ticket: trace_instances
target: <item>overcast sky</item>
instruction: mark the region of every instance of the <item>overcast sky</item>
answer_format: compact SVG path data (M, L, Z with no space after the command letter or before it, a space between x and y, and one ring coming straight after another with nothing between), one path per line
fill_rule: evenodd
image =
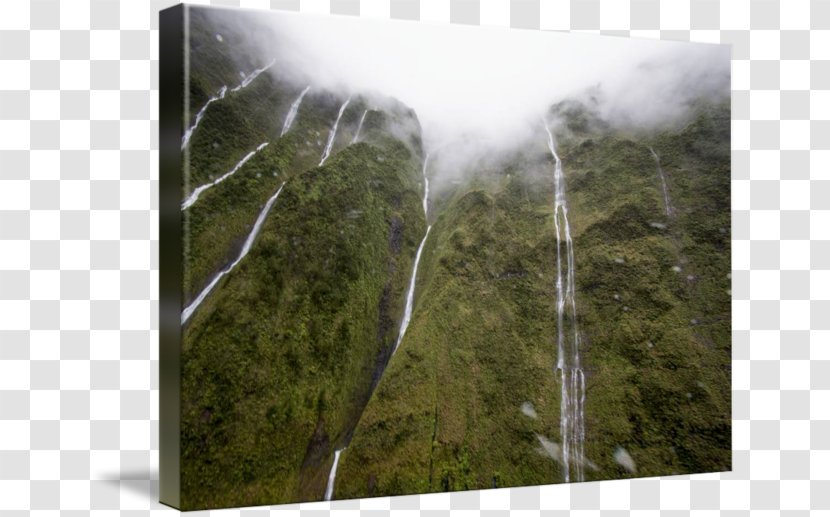
M600 83L606 104L604 114L646 123L669 116L701 88L729 92L730 51L728 46L510 29L288 13L273 14L274 43L266 42L263 56L278 54L292 62L291 67L306 72L314 86L345 89L346 93L374 90L397 98L415 109L424 129L424 140L433 143L466 134L492 139L514 138L536 123L551 104Z

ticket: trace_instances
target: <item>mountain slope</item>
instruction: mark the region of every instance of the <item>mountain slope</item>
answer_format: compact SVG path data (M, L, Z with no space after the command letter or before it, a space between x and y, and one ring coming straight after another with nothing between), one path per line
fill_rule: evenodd
M423 223L414 179L417 175L414 158L404 146L380 148L363 143L354 145L336 155L323 167L309 170L287 183L250 254L201 307L186 329L183 358L183 500L188 508L216 505L245 505L321 498L330 453L362 409L361 400L367 398L376 364L383 359L394 339L391 322L399 316L406 275Z
M288 111L305 87L288 83L265 71L245 87L209 104L186 149L184 201L196 187L217 180L253 149L261 148L232 174L206 190L185 211L185 304L189 303L219 271L226 271L183 327L182 372L182 508L188 509L321 499L334 448L346 442L392 350L415 250L425 227L420 197L421 142L419 121L408 107L385 98L358 96L351 98L333 134L334 124L347 97L312 87L302 101L290 130L281 136ZM243 261L236 260L265 204L282 187ZM195 65L190 74L200 85L215 83L214 75ZM220 28L206 25L194 37L212 37ZM319 165L329 137L334 134L331 151L324 165ZM369 108L359 139L353 143L362 114ZM212 64L228 57L219 55L205 61ZM222 29L226 42L234 35Z
M543 450L542 442L555 440L559 411L558 391L551 370L556 358L553 291L555 287L553 226L544 225L552 213L552 192L544 187L546 180L542 175L521 176L509 168L487 171L489 187L458 192L436 219L422 258L413 319L398 353L394 356L357 429L352 445L343 452L335 494L338 498L546 483L559 473L559 465ZM522 414L522 408L529 405L535 408L536 418Z
M261 207L282 182L318 164L331 126L336 118L342 100L327 92L311 92L304 97L290 130L285 135L279 136L291 104L299 96L301 89L291 88L276 108L271 104L260 105L257 96L238 100L250 110L260 113L273 111L280 116L272 116L268 126L251 133L228 131L228 127L239 128L236 124L213 114L225 109L235 112L239 109L230 104L231 97L212 104L192 139L189 164L185 163L190 179L191 189L184 192L187 196L198 186L207 184L233 169L239 161L264 143L268 143L227 179L203 192L195 203L185 211L185 230L191 249L186 251L185 299L188 304L217 271L235 257ZM219 139L212 140L214 133L233 134L239 141L230 157ZM274 83L263 73L249 88L258 83L269 87ZM351 127L345 124L338 133L347 133Z
M598 465L598 470L588 473L588 479L729 470L731 439L730 402L730 354L729 117L728 104L703 106L689 125L678 131L666 130L648 139L641 135L607 134L594 138L579 133L562 141L562 154L568 176L577 269L578 300L584 337L588 398L586 405L586 456ZM666 180L671 212L668 216L657 165L649 147L655 150ZM626 470L614 457L621 447L635 460L636 472Z
M281 503L322 499L337 450L343 449L334 481L334 499L554 483L565 480L563 441L563 392L557 369L557 230L555 224L554 158L541 122L531 138L503 152L484 145L433 149L426 174L431 180L428 221L422 203L425 150L417 114L401 102L374 94L330 90L298 79L277 64L250 79L272 59L253 48L255 37L192 9L189 121L225 85L226 95L207 106L186 147L181 200L233 170L184 209L184 306L190 305L213 279L220 278L182 327L182 503L184 509ZM585 480L724 470L730 467L730 305L729 104L699 99L685 127L623 128L604 119L594 102L572 99L551 107L546 114L562 164L574 253L575 318L580 334L585 387ZM395 351L416 253L431 223L417 270L412 317L400 347ZM302 96L291 129L283 134L286 118Z
M574 244L577 311L587 389L585 408L585 480L725 470L730 466L729 194L728 105L703 106L686 128L643 135L612 130L584 106L567 104L552 111L562 122L558 146L563 162ZM500 171L477 171L439 214L425 251L415 313L406 336L360 422L351 447L342 454L335 494L336 498L562 482L559 385L556 377L555 236L553 225L553 160L541 144L531 143ZM660 155L674 211L667 217L661 181L650 146ZM625 468L624 453L633 458L634 468Z

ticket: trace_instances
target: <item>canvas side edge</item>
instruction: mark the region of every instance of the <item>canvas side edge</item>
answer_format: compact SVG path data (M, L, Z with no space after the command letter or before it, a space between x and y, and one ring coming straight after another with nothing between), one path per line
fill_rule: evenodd
M180 4L161 11L159 25L159 84L160 88L159 129L160 233L159 289L160 359L159 384L159 501L175 508L181 508L181 451L180 442L181 420L181 328L180 319L182 303L183 239L181 209L181 177L183 173L181 145L184 102L185 32L185 6Z

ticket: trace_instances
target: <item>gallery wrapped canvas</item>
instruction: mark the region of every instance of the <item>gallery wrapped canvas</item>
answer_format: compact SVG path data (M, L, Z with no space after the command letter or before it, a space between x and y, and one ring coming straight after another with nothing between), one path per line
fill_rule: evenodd
M161 13L161 491L162 502L185 510L550 484L730 470L731 466L730 375L730 52L725 46L200 7L179 5Z

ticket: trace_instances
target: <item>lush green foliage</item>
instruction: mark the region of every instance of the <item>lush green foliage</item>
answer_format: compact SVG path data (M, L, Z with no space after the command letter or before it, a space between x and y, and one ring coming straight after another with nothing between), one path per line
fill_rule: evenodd
M185 299L188 303L223 266L234 260L263 205L283 181L318 164L324 148L329 126L335 118L339 107L334 99L326 95L307 94L308 101L302 104L290 131L285 136L279 137L285 115L299 92L292 88L282 101L270 103L268 110L275 106L285 107L279 113L279 125L272 121L270 128L252 125L257 130L248 132L227 129L243 127L222 115L229 111L234 114L235 106L227 107L232 102L239 103L256 112L263 111L255 95L248 96L247 91L260 83L269 89L274 83L264 73L246 89L240 99L228 98L212 104L193 137L190 163L186 165L191 189L214 180L231 169L246 155L263 142L270 143L248 161L233 175L203 193L195 204L185 211L185 230L189 249L184 250L186 263L184 285ZM208 141L219 142L222 137L217 135L227 135L237 141L229 155L224 145L207 145ZM209 168L213 172L207 173L201 167ZM218 169L220 162L224 168Z
M410 115L398 109L371 112L358 144L350 145L367 102L361 98L352 99L340 122L332 154L323 167L317 167L343 98L313 88L305 97L289 133L280 137L285 114L303 87L286 85L265 72L247 87L211 104L187 147L183 197L198 186L218 178L262 142L270 142L233 175L203 193L185 213L185 303L189 303L220 269L234 260L265 202L283 182L287 182L249 254L211 293L184 328L182 384L182 505L187 509L317 499L322 495L333 449L346 443L390 354L401 313L414 252L425 227L420 206L420 134L393 135L391 121ZM194 60L192 75L206 83L215 80L211 75L211 60ZM205 46L211 46L215 27L192 33Z
M554 239L552 225L546 225L552 212L541 180L502 175L490 192L478 189L459 194L438 217L427 242L419 271L413 319L398 353L394 356L357 429L351 446L343 452L336 490L337 498L547 483L558 474L558 466L542 453L537 435L550 436L550 429L557 428L559 411L558 390L551 373L555 358L555 265L552 259ZM521 414L521 405L530 401L536 408L538 420Z
M394 323L400 316L407 273L424 224L417 193L417 161L403 145L383 149L366 143L353 145L333 157L324 167L312 169L288 181L251 252L200 307L185 331L183 381L183 506L245 505L321 498L333 448L344 443L369 394L377 361L384 362L395 336Z
M196 7L188 9L190 35L189 46L190 75L188 86L192 116L224 85L230 90L241 83L242 75L267 65L271 57L261 56L255 42L260 38L268 37L268 28L256 22L256 14L237 11L231 16L229 12L217 9L211 11ZM239 26L244 26L248 29L243 32L239 32Z
M184 327L182 386L182 505L187 509L322 499L335 448L342 448L335 498L555 483L563 479L555 448L560 441L560 387L556 377L556 242L553 221L553 164L543 130L513 154L464 173L455 188L431 193L430 207L432 227L420 262L412 320L399 350L392 356L416 250L427 228L421 207L422 142L416 113L398 102L354 95L342 116L330 159L317 166L344 97L311 87L288 134L279 136L287 111L303 87L264 73L247 87L211 104L187 148L182 197L226 172L261 143L270 142L231 177L207 191L185 213L184 300L188 304L220 269L234 260L266 200L286 182L250 253L224 278ZM647 132L615 130L582 103L571 101L553 107L549 114L558 118L558 151L563 160L575 254L577 303L586 377L586 473L588 480L729 469L730 459L729 106L700 101L686 127ZM223 83L233 87L238 74L228 49L246 39L197 14L192 21L191 113L195 113ZM666 216L661 181L650 147L659 155L675 214ZM634 474L613 459L618 448L626 449L638 467ZM369 109L357 144L351 143L363 112ZM217 31L232 45L218 45ZM263 64L251 58L246 70Z
M578 138L562 143L574 226L578 301L585 349L588 401L586 405L586 454L599 468L588 475L589 480L633 476L612 460L615 449L622 446L636 462L638 476L729 470L731 463L730 390L730 310L729 113L727 104L702 108L695 119L681 131L665 131L650 141L637 141L614 135L596 139ZM666 216L659 175L648 145L660 156L675 216Z
M639 142L594 123L590 115L569 104L574 121L563 115L570 130L558 145L564 164L575 251L578 313L587 383L586 433L587 480L724 470L730 468L729 138L728 106L708 106L682 131L668 131ZM527 161L518 158L499 174L481 170L438 216L419 275L416 311L400 351L392 360L357 429L353 443L342 455L335 495L339 498L559 482L563 479L558 463L542 454L538 435L559 443L559 388L552 371L556 361L555 324L555 236L552 223L553 161L542 145L527 148ZM676 215L667 219L659 175L648 145L660 153ZM637 465L636 473L626 471L613 457L618 448L626 449ZM523 402L532 402L538 416L534 419L519 413Z

